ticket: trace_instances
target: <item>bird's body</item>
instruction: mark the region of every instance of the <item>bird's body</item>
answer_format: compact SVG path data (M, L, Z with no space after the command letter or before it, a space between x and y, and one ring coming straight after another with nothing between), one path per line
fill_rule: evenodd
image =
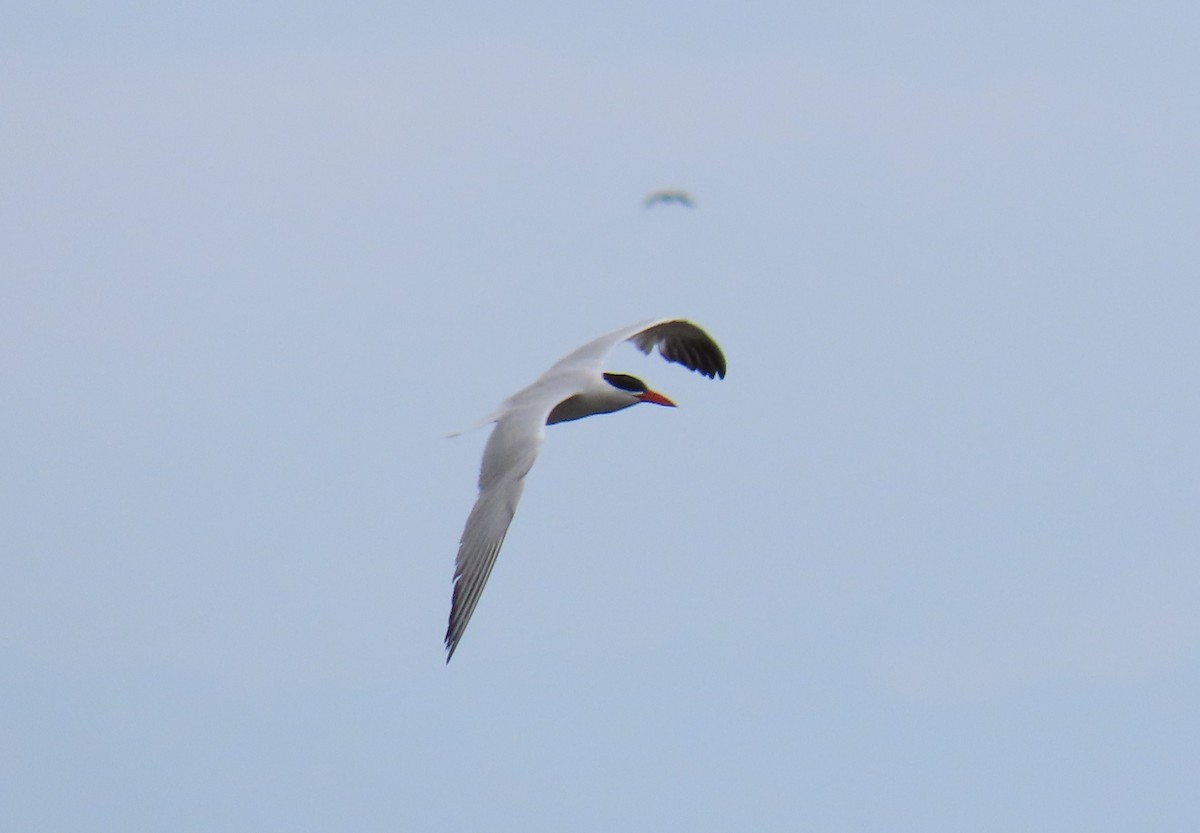
M664 204L675 203L690 208L694 208L696 203L692 195L683 189L673 188L669 189L661 189L650 193L643 200L644 207L648 208L660 203Z
M464 528L456 561L452 605L445 643L450 661L490 574L524 488L524 480L541 448L547 425L618 411L642 402L673 406L671 401L632 376L602 372L602 364L611 349L628 340L647 354L656 348L667 361L679 363L710 378L725 377L726 362L718 345L699 327L685 320L659 319L632 325L592 340L552 365L542 376L504 401L487 419L496 423L484 451L479 480L479 495Z

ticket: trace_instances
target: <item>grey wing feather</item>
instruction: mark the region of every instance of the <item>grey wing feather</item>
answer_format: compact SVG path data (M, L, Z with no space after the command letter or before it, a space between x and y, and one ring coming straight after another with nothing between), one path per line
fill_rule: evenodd
M536 409L523 409L506 413L496 424L485 448L479 483L480 493L465 525L456 560L451 610L445 640L449 662L473 613L499 553L524 488L524 479L536 459L544 434L545 414Z
M629 339L639 332L660 322L660 320L653 319L622 328L596 338L573 351L554 364L543 376L548 377L565 368L574 368L589 366L598 373L601 371L604 360L616 345Z
M523 480L514 480L502 491L494 490L479 497L470 514L462 537L456 562L451 612L445 637L445 644L448 651L447 663L452 657L473 613L494 565L512 519L524 485Z
M641 351L648 354L656 347L666 361L677 363L711 378L724 377L726 372L726 360L719 346L703 329L689 321L681 319L653 319L628 326L592 340L561 359L547 371L546 376L550 376L560 369L588 365L598 372L607 356L615 346L626 340L633 342Z

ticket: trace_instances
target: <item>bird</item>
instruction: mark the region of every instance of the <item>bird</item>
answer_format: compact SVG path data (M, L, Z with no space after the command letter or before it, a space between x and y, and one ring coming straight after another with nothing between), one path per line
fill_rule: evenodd
M596 338L560 359L536 380L507 398L481 424L495 423L484 450L478 483L479 493L467 519L456 556L450 614L444 641L449 663L474 612L503 543L524 488L524 480L533 465L544 439L546 426L619 411L644 402L674 408L675 403L634 376L602 370L608 354L626 340L649 356L655 349L668 362L677 363L710 379L725 378L727 365L724 354L713 338L693 322L676 318L661 318L630 325Z
M658 203L676 203L689 208L694 208L696 204L694 198L686 191L682 189L662 189L650 193L643 199L643 206L649 208Z

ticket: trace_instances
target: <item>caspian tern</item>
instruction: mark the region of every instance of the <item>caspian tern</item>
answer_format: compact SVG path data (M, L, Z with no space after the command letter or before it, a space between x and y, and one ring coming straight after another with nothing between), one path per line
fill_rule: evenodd
M637 323L592 340L552 365L542 376L504 401L485 421L496 423L484 450L479 479L479 495L467 519L457 554L451 608L445 642L449 663L474 611L510 525L524 487L524 479L535 461L545 434L545 426L598 414L615 412L643 402L674 407L673 402L631 375L603 372L602 365L613 348L626 340L648 355L656 348L666 361L678 363L709 378L726 376L726 359L716 342L698 326L685 320L667 318Z

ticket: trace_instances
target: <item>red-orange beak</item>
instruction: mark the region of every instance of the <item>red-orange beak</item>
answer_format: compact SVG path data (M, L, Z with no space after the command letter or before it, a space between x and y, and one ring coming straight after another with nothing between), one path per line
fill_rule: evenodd
M647 390L637 396L640 401L670 407L676 407L676 404L666 397L661 394L651 390Z

